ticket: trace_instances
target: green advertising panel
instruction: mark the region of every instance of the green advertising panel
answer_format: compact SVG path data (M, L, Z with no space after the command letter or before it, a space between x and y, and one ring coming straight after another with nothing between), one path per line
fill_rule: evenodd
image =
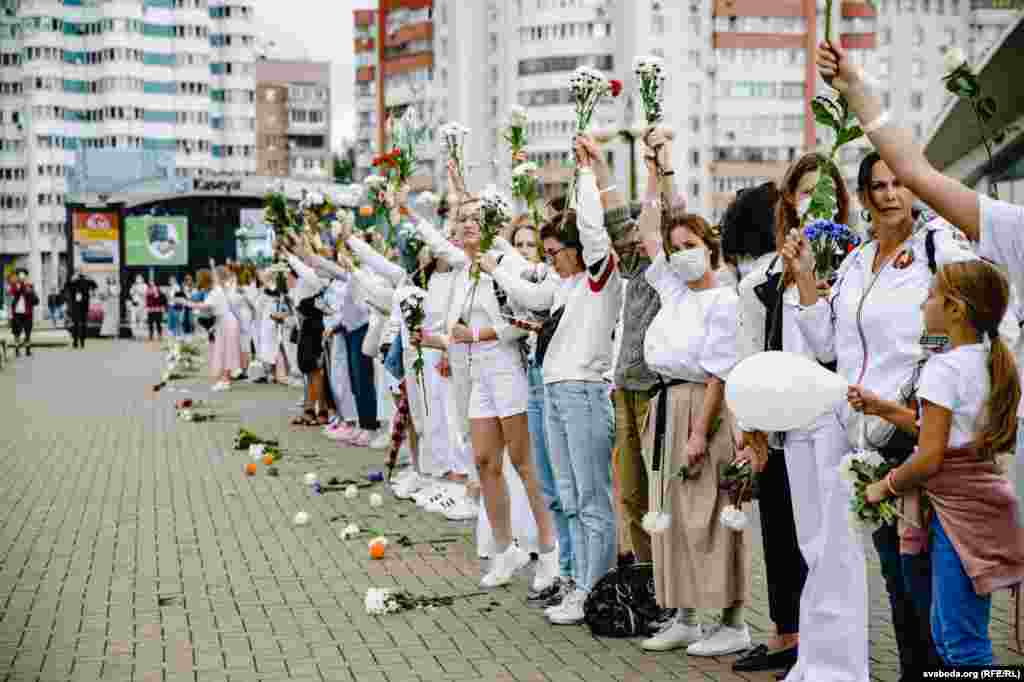
M179 266L188 264L188 218L183 216L136 216L127 218L125 222L125 249L127 266Z

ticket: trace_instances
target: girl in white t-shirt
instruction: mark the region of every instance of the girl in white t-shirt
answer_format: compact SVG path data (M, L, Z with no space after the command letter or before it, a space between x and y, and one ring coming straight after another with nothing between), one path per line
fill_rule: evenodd
M1018 500L995 457L1013 449L1016 436L1016 415L1021 392L1016 363L998 331L1008 306L1009 286L1004 276L988 262L977 260L945 265L939 271L922 307L927 334L949 336L950 351L930 358L922 370L918 391L921 418L918 450L909 460L866 489L867 499L873 503L923 487L932 506L931 519L917 519L930 530L930 549L933 583L931 627L936 649L946 665L992 665L992 645L988 634L992 592L1018 585L1024 578L1024 530L1016 522Z

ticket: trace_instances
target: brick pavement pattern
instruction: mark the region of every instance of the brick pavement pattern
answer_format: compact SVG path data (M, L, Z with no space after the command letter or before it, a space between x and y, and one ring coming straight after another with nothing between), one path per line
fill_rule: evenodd
M171 384L175 391L149 392L161 370L162 354L152 345L132 341L92 341L86 350L41 350L0 370L0 681L266 682L292 680L412 682L421 680L774 680L774 673L734 675L730 667L733 658L689 658L683 653L644 654L633 640L594 639L585 627L551 627L540 611L524 605L527 577L518 577L509 588L456 600L453 606L377 618L364 613L367 587L399 587L427 596L477 593L480 568L473 543L472 525L451 523L386 495L384 507L370 508L365 487L355 501L333 492L314 497L301 479L315 470L324 482L331 477L363 479L370 470L382 468L383 452L338 448L313 430L287 427L300 391L261 385L242 385L225 394L211 394L204 376ZM188 424L176 420L173 409L175 399L212 398L223 418L235 417L250 430L277 439L292 452L279 463L280 477L268 477L262 463L256 476L246 478L245 455L231 450L238 422ZM869 550L872 605L871 637L874 680L897 680L896 646L874 550ZM371 562L365 539L339 540L338 533L347 524L404 534L420 544L404 548L392 543L384 560ZM996 598L992 628L998 658L1003 663L1024 663L1024 656L1008 649L1012 612L1005 591ZM760 549L755 550L754 596L747 615L754 639L762 639L770 628ZM296 511L305 510L312 516L306 527L291 523Z

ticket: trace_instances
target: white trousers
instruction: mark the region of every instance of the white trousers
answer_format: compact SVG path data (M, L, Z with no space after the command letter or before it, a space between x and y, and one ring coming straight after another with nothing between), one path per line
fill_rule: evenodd
M343 421L356 421L358 415L351 383L351 377L348 364L347 343L344 335L339 332L333 335L330 340L330 386L335 400L337 411Z
M850 528L849 517L850 488L839 476L839 465L844 455L850 450L845 431L833 412L829 412L808 429L786 434L785 457L792 498L798 543L809 570L800 601L800 639L798 660L785 682L869 682L868 598L866 563L862 537Z

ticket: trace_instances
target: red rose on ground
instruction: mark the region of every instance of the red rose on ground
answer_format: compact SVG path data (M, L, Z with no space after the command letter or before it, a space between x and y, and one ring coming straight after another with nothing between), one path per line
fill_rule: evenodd
M612 97L617 97L621 92L623 88L623 84L620 80L610 80L611 94Z

